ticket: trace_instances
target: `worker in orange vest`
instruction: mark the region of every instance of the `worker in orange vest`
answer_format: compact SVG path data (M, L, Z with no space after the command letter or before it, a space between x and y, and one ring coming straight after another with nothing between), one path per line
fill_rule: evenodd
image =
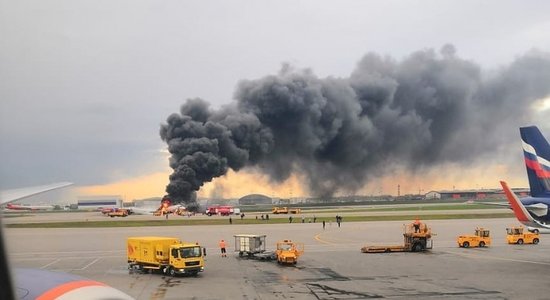
M221 250L221 256L223 257L227 257L226 252L226 243L223 239L219 242L219 246Z
M413 224L415 232L416 234L416 232L420 232L420 229L421 223L419 219L420 218L416 218L416 219Z

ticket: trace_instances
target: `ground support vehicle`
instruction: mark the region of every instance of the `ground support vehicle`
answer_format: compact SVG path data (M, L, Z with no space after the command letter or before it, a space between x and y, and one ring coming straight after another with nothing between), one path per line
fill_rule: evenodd
M107 213L107 216L114 218L115 217L125 217L129 215L129 210L125 209L116 208Z
M488 229L480 228L476 228L474 235L460 235L457 239L458 246L466 248L471 247L485 247L490 245L491 243L490 231Z
M296 264L298 260L298 257L302 255L304 251L304 245L301 243L295 243L290 240L283 240L277 242L277 248L276 246L275 256L279 264Z
M182 242L178 238L168 237L145 236L143 237L129 237L127 240L127 254L128 268L131 270L137 270L144 271L148 270L155 271L160 271L166 274L173 276L180 274L196 275L200 272L204 271L204 262L205 250L197 243Z
M301 209L299 208L290 208L290 209L287 207L273 207L272 209L272 213L275 214L299 214L301 213Z
M244 257L262 259L270 260L275 258L274 252L266 252L266 235L240 234L236 234L238 235L234 235L235 241L235 252L238 252L239 257Z
M518 226L518 227L507 228L507 235L506 239L508 244L538 244L540 240L540 236L539 233L535 233L527 231L526 232L522 226Z
M431 238L432 236L431 229L424 223L420 223L418 230L415 230L414 224L410 224L404 225L404 231L403 235L404 239L404 245L381 245L365 246L360 249L364 253L377 253L400 252L419 252L434 248L433 247L433 242Z

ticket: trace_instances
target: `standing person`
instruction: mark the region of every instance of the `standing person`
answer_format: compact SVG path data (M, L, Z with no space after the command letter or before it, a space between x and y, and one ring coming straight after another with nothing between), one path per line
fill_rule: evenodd
M168 213L165 213L165 218L168 219Z
M221 251L221 257L227 257L226 254L226 244L224 240L223 239L219 242L219 246Z
M317 219L315 214L313 217L313 223L316 223L316 219Z
M242 221L245 215L244 213L241 213L240 218L241 216L241 219Z
M229 223L232 224L232 219L233 218L229 217Z
M339 228L340 226L342 221L342 217L340 216L338 216L338 222L337 220L338 226Z
M325 220L322 221L323 230L325 230Z
M302 214L302 218L301 216L302 223L305 223L305 218Z
M269 220L269 214L266 214L265 218L267 219L265 220Z
M420 232L420 227L421 223L418 217L417 217L414 222L413 224L415 232L415 233Z
M292 216L289 216L289 223L292 223L292 218L293 220Z

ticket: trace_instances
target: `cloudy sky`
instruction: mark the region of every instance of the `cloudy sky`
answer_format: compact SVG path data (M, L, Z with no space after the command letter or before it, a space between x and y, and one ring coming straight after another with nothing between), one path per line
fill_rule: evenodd
M348 78L365 54L372 52L400 61L420 50L433 49L437 52L446 44L455 45L457 57L477 64L485 76L490 76L533 49L546 53L550 51L550 2L544 1L221 1L0 1L0 188L4 189L62 181L71 181L91 192L123 194L130 198L146 197L162 194L170 173L165 143L159 137L159 126L188 99L200 97L218 108L233 101L237 84L242 80L253 80L277 73L285 62L299 69L309 68L318 77ZM526 184L520 155L510 169L494 163L482 169L519 184ZM214 194L223 186L227 194L237 197L240 190L229 186L247 186L246 179L232 173L207 188ZM544 118L550 111L540 108L531 121L550 137L550 118ZM287 182L286 195L305 193L298 174ZM369 191L387 189L397 172L369 187ZM409 186L410 192L434 187L415 177ZM259 191L274 194L281 186L274 185ZM449 180L456 180L467 173L459 169ZM450 187L455 184L437 182L436 187ZM520 135L515 131L508 133L514 138ZM475 181L468 184L472 187L481 185Z

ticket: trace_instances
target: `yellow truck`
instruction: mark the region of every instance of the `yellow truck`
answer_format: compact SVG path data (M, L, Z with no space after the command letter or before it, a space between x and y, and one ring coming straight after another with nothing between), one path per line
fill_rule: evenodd
M287 207L273 207L272 209L272 213L275 214L297 214L301 213L301 209L299 208L290 208L290 209Z
M524 231L523 227L519 226L519 227L506 228L507 232L507 240L508 244L538 244L540 240L539 235L538 233L533 233L528 231Z
M300 243L295 243L290 240L283 240L277 242L277 247L275 253L276 259L279 264L296 264L298 260L298 257L302 255L304 251L304 245Z
M171 276L175 276L181 274L196 275L200 272L204 271L204 262L205 250L197 243L182 242L177 238L169 237L145 236L143 237L129 237L127 240L127 259L130 270L138 270L142 271L147 270L156 271L160 271Z
M485 247L490 245L491 243L490 231L488 229L480 228L476 228L474 235L460 235L457 239L458 246L466 248L473 247Z
M125 217L129 215L129 210L127 209L116 208L111 211L107 213L107 217L108 216L112 218L117 217Z

